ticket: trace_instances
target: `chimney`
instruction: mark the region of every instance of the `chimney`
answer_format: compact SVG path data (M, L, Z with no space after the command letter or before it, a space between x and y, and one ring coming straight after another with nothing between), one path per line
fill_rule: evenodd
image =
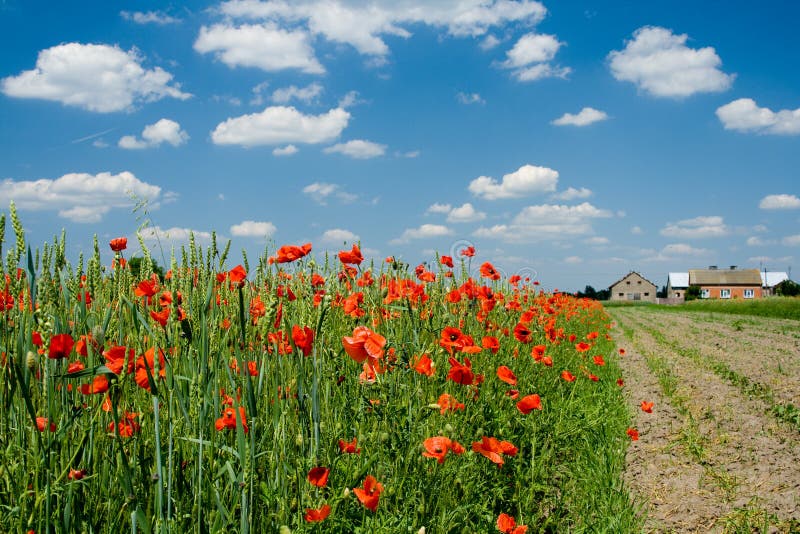
M737 266L735 265L731 265L730 268L730 270L736 270L737 268Z
M710 265L709 268L709 270L717 270L717 266L715 265Z

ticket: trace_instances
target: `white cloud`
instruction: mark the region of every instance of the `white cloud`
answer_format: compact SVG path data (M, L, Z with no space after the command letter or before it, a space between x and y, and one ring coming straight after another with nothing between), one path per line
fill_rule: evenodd
M666 262L678 260L684 260L687 258L701 258L708 257L714 253L710 249L696 248L684 243L676 243L664 246L660 251L648 250L643 250L644 256L640 261L651 262Z
M173 17L163 12L159 11L137 12L121 11L120 16L126 20L134 22L138 24L151 24L161 25L176 24L182 21L178 18Z
M401 157L409 159L413 159L418 157L421 153L421 151L419 150L411 150L413 151L401 152L397 152L394 154L398 157Z
M596 122L607 120L608 116L605 112L589 107L585 107L577 114L566 113L559 118L552 121L551 124L559 126L571 125L580 127L589 125Z
M70 173L54 180L44 179L33 181L17 181L7 179L0 182L0 204L7 205L12 199L19 209L35 211L57 211L59 216L75 222L93 223L99 222L106 213L115 208L131 208L134 204L131 193L139 199L151 201L151 208L157 208L159 200L166 200L166 195L162 197L161 187L141 181L131 173L126 171L118 174L105 172L94 175L83 173Z
M259 238L266 237L271 237L276 232L277 228L272 222L264 221L245 220L238 224L233 225L230 227L230 231L233 236L244 237L255 237Z
M499 184L493 177L481 176L473 180L469 185L468 190L476 196L491 200L522 197L537 193L555 191L559 176L558 172L549 168L526 164L513 173L504 175L502 180Z
M796 235L787 236L782 239L781 241L783 245L788 246L800 246L800 234L796 234Z
M583 259L579 256L570 256L563 259L564 263L571 264L578 264L583 263Z
M426 211L426 213L435 213L448 214L452 208L451 204L435 203L429 207Z
M315 101L324 90L321 84L314 82L303 88L299 88L295 85L291 85L287 87L277 89L272 93L271 100L276 103L281 104L286 104L295 99L307 103Z
M644 232L642 228L638 226L633 226L631 229L631 233L635 235L642 235Z
M365 101L360 99L358 91L352 90L347 93L339 100L338 107L345 109L349 108L357 104L365 103Z
M485 104L485 100L477 93L468 93L460 92L456 94L456 99L461 103L466 105L473 104Z
M773 240L765 240L760 237L756 236L752 236L747 238L746 243L749 246L765 246L770 245L776 242Z
M357 159L368 159L384 155L387 147L384 145L364 140L349 140L345 143L341 143L325 148L323 151L328 154L333 153L339 153Z
M290 156L296 154L299 150L294 144L290 144L284 147L278 147L272 150L272 154L279 157L284 156Z
M782 110L774 112L768 108L758 106L754 100L749 98L740 98L720 107L716 111L717 116L726 130L736 130L742 132L752 132L761 134L794 135L800 134L800 108L793 110Z
M310 37L307 32L300 30L286 30L278 27L274 24L232 26L226 23L214 25L210 27L202 26L193 48L200 53L213 53L216 58L230 67L254 67L269 72L291 69L297 69L308 74L321 74L326 71L316 58L310 43Z
M348 242L352 243L360 240L359 236L348 230L335 228L327 230L322 234L321 239L322 242L332 244L340 244L344 242Z
M794 195L784 194L776 194L774 195L768 195L761 200L759 204L759 208L767 210L796 209L800 208L800 198Z
M412 240L421 239L450 235L454 232L444 225L430 224L424 224L419 227L406 229L400 237L390 241L391 244L402 244L407 243Z
M135 104L155 101L167 97L184 100L192 95L181 91L179 84L171 84L172 75L159 67L148 70L141 66L143 59L135 49L126 52L115 46L92 44L68 43L49 48L39 52L35 68L3 79L0 83L0 90L8 96L22 98L34 98L60 102L66 105L79 107L93 112L112 112L130 110Z
M471 203L466 203L461 206L457 207L450 210L447 216L447 221L453 223L463 223L479 221L486 218L486 213L482 212L476 210Z
M354 0L308 0L260 2L256 0L232 0L222 4L220 8L224 15L240 19L277 21L286 25L305 25L312 34L322 36L328 41L350 45L362 54L374 56L386 56L390 49L381 36L388 35L406 38L411 36L410 31L403 27L421 24L444 29L451 35L459 37L476 37L485 35L490 28L503 26L508 23L517 22L532 25L542 20L547 11L541 3L534 1L515 2L508 0L438 0L434 2L423 0L407 0L400 2L390 2Z
M578 199L582 199L589 198L593 193L590 189L583 187L579 189L569 187L564 191L555 194L551 197L558 200L567 201Z
M151 243L158 242L165 243L185 243L189 242L191 235L194 235L195 241L202 243L211 243L211 232L195 230L189 228L173 227L167 229L163 229L159 226L145 227L140 232L145 241ZM133 239L134 243L137 240Z
M550 63L563 44L554 35L529 33L522 36L508 52L506 61L499 63L501 67L512 70L515 77L520 81L535 81L539 79L550 77L557 77L564 78L571 72L571 68L554 66Z
M609 239L605 237L596 236L594 237L588 238L583 242L592 246L601 246L606 245L610 243Z
M657 97L683 98L697 93L726 91L731 85L736 76L726 74L719 69L722 62L713 47L694 49L685 46L688 36L684 34L673 34L671 30L659 27L646 26L637 29L622 51L611 51L608 56L611 71L616 80L632 82L639 88Z
M340 185L322 182L315 182L304 187L302 192L310 197L316 202L322 205L326 205L327 201L330 197L336 198L343 203L349 203L357 200L357 195L342 190Z
M494 48L502 42L498 38L491 34L489 34L482 40L479 46L483 50L489 50Z
M125 149L140 149L159 146L163 143L168 143L176 147L186 143L189 138L188 134L183 130L178 123L169 119L161 119L155 123L146 126L143 131L141 140L133 136L124 136L118 141L118 146Z
M726 236L729 232L727 226L725 225L722 217L718 216L700 216L698 217L679 221L675 223L669 223L660 232L662 236L686 239L693 239L717 237Z
M480 228L473 233L474 236L501 240L510 243L526 243L544 241L555 241L593 234L591 219L608 218L614 216L610 211L596 208L588 202L573 206L548 204L529 206L520 211L509 224L503 224Z
M275 145L289 143L303 143L314 144L328 142L338 137L349 122L350 113L338 107L320 115L305 115L293 107L276 106L267 108L261 112L230 118L219 124L211 134L214 144L233 144L249 147L261 145Z

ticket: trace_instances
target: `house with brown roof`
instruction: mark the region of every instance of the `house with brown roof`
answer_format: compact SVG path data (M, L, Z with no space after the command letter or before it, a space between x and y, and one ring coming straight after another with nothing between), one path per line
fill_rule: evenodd
M610 295L608 300L617 301L633 301L656 302L656 295L657 289L656 285L645 278L637 272L632 271L609 287Z
M749 299L762 297L762 280L761 275L757 269L737 269L735 265L727 269L718 269L715 265L705 269L689 269L689 286L700 286L700 297L716 299Z

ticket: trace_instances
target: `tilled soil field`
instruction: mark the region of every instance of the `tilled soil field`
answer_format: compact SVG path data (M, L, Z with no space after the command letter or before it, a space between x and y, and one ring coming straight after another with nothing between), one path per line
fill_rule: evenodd
M679 313L651 308L628 307L608 310L617 323L619 345L627 353L621 358L629 401L637 416L634 422L640 436L628 450L626 482L642 506L648 532L800 532L800 416L796 406L800 405L800 326L796 322L750 317L746 318L716 314ZM654 402L651 414L641 410L641 401Z

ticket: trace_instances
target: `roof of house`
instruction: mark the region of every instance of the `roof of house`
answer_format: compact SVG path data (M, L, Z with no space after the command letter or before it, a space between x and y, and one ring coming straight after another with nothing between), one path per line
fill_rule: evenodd
M760 272L762 282L762 286L767 287L773 287L784 281L789 279L787 272L781 272L767 271L765 272Z
M761 286L761 277L757 269L695 269L689 271L689 285L750 285Z
M668 275L668 285L673 288L685 288L689 286L689 272L670 272Z
M630 276L634 274L638 276L653 286L657 288L656 284L655 284L647 279L639 273L635 271L631 271L621 278L610 285L609 288L613 287L624 280Z

